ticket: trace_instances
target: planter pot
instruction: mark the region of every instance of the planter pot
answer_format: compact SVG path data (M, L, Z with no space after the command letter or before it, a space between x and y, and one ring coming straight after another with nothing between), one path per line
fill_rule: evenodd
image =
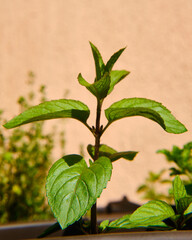
M45 230L50 226L54 224L54 222L50 222L41 222L29 223L25 223L21 224L21 223L16 224L12 224L4 225L0 226L0 239L3 240L8 240L27 239L36 238ZM62 235L62 231L59 231L55 233L49 236L60 236Z
M71 236L67 237L69 236L62 237L62 231L58 231L58 232L53 234L46 238L44 239L49 240L73 240L71 239L78 240L126 240L124 239L133 240L191 240L192 238L192 231L169 231L139 232L135 232L117 233L103 234L93 235ZM51 226L54 222L39 222L37 223L15 224L6 225L0 227L0 239L4 240L29 239L37 240L37 236L43 232L47 227Z
M192 238L192 231L170 231L168 232L151 232L125 233L102 234L98 235L94 235L66 237L47 238L46 240L73 240L71 239L78 240L191 240Z

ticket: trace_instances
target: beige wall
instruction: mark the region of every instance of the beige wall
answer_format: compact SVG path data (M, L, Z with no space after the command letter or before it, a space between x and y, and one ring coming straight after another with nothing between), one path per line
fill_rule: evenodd
M127 195L132 201L140 201L138 196L135 192L138 185L142 183L149 170L158 170L166 165L163 157L155 153L157 149L166 148L171 148L173 144L182 145L191 140L192 101L192 0L187 0L67 0L0 0L0 108L5 110L4 116L8 118L19 112L15 100L22 94L26 92L26 84L27 72L31 70L37 75L36 81L37 85L46 83L49 99L61 99L66 88L70 90L69 97L85 102L91 109L95 110L94 98L82 87L78 83L76 79L79 72L90 82L94 79L94 68L91 51L88 41L92 41L100 50L105 61L116 51L122 47L127 46L127 48L116 65L116 69L126 69L131 71L130 75L122 82L116 88L105 103L104 109L114 101L127 97L144 97L156 100L167 106L178 119L185 124L189 131L181 135L175 135L166 133L155 123L140 117L121 120L110 127L102 142L107 143L118 150L130 150L141 151L133 163L121 160L114 164L113 176L108 189L104 191L99 202L100 206L105 204L110 200L119 200L123 195ZM83 143L85 147L89 142L93 143L93 138L84 126L74 120L67 120L65 127L67 139L66 153L77 153L79 149L79 144ZM94 116L91 116L89 123L93 126Z

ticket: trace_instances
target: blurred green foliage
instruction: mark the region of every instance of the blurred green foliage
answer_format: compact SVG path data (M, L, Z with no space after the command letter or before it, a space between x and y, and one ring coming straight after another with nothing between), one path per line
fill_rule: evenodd
M157 151L157 153L160 153L164 155L168 163L172 164L172 166L171 167L167 169L163 169L157 173L151 172L149 172L148 176L145 180L145 183L138 188L137 191L138 192L143 194L143 199L150 200L154 200L158 199L161 200L165 200L171 203L171 196L170 192L172 181L172 177L174 177L178 175L182 176L183 181L188 194L192 194L192 142L190 142L186 144L181 148L177 146L172 146L172 150L162 149ZM166 183L169 190L170 191L166 194L165 192L161 191L162 185L165 185Z
M45 184L47 172L52 163L52 152L54 145L55 130L54 128L48 133L44 131L45 122L36 122L29 125L15 129L8 133L4 128L0 127L0 223L5 223L14 221L39 220L51 218L52 216L51 210L46 201L45 190ZM20 97L18 103L22 111L30 107L35 97L33 90L25 97ZM45 86L40 86L40 92L41 102L45 102L46 98ZM34 81L34 73L29 73L29 82L30 88ZM64 148L65 142L63 133L61 133L61 143ZM0 115L0 122L3 123L4 121L1 110Z

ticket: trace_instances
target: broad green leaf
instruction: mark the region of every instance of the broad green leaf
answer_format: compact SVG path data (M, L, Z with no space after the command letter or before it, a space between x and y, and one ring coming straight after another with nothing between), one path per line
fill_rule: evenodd
M158 200L154 200L147 203L140 207L130 216L128 215L115 221L110 223L108 227L115 227L127 229L134 228L144 227L148 227L153 228L151 227L162 228L166 228L167 226L166 224L162 222L164 220L174 215L175 215L174 211L171 206L170 206L165 202Z
M84 159L79 155L67 155L62 158L53 164L49 172L47 179L46 188L48 200L49 203L55 216L63 229L70 225L77 220L89 210L96 200L100 195L110 179L112 170L112 165L110 159L106 157L102 157L97 160L89 167L87 165Z
M112 55L108 62L107 63L105 67L105 72L111 73L110 72L112 69L115 63L118 59L122 53L125 49L126 48L123 48L121 49Z
M96 75L96 81L98 81L103 76L105 65L102 58L100 53L98 49L90 42L91 47L95 63Z
M123 158L127 160L133 160L136 155L139 152L132 151L118 152L112 148L104 144L101 144L99 148L99 156L105 156L109 158L113 162L121 158ZM94 157L95 149L93 145L88 145L87 149L88 151L88 152L93 159Z
M181 207L180 209L181 205L179 205L179 200L184 198L187 197L187 193L184 185L182 181L179 176L176 176L173 182L173 194L176 207L176 208L179 214L180 213L182 212L186 209L181 209Z
M99 99L102 99L106 97L108 93L110 86L110 77L108 73L101 78L101 79L97 81L92 84L88 83L82 76L80 73L78 76L78 80L81 85L86 87L91 93Z
M78 120L84 123L86 123L88 116L89 118L90 111L88 107L80 101L64 99L60 99L62 100L54 100L45 102L38 105L30 108L14 118L8 122L3 126L6 128L12 128L25 124L36 121L52 119L61 118L73 118Z
M166 202L159 200L152 200L137 209L130 217L130 221L136 223L142 224L146 224L153 223L153 221L161 221L174 215L175 215L175 213L171 206L166 203Z
M155 101L143 98L131 98L127 99L124 99L113 104L107 109L105 111L106 118L109 120L108 125L115 121L126 117L137 116L142 116L152 120L156 122L166 131L172 133L182 133L186 131L188 131L187 130L184 125L177 120L175 118L167 108L162 105L162 104Z
M127 76L130 72L129 72L125 70L113 70L115 71L111 71L110 74L111 81L110 86L110 88L108 92L108 95L111 93L115 85L118 83Z

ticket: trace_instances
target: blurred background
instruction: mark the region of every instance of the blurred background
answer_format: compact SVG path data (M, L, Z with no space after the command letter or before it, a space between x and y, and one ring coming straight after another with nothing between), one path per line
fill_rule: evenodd
M25 107L26 99L17 103L19 96L28 96L28 100L32 105L40 102L44 89L39 93L40 86L46 86L46 99L51 100L65 97L79 100L87 104L92 111L88 124L94 125L96 103L94 97L83 87L78 84L77 77L80 72L90 84L94 80L95 72L93 59L89 41L97 46L106 62L114 52L126 46L126 49L114 67L118 70L124 69L131 72L126 79L119 83L104 103L103 109L107 108L115 101L130 97L143 97L152 99L162 103L172 112L174 116L186 126L188 132L180 135L168 134L157 124L147 119L139 117L129 118L115 122L103 136L101 143L105 143L119 151L133 150L140 152L132 163L123 159L115 162L111 180L98 201L98 206L102 207L112 201L120 201L125 195L131 202L140 203L145 202L137 192L137 188L144 183L149 171L157 172L168 166L164 156L155 152L159 149L168 148L170 151L173 145L181 146L191 141L192 99L192 13L192 1L188 0L83 0L24 0L6 1L0 0L0 108L3 112L2 123L19 113ZM94 144L94 139L88 130L78 121L67 119L63 120L52 120L45 124L44 129L45 133L54 132L54 143L53 152L50 161L55 161L60 158L62 151L66 154L81 153L88 159L86 147L89 143ZM21 191L16 187L12 190L17 195L21 195ZM1 127L1 133L5 135L10 133ZM5 142L1 147L1 154L5 149ZM7 170L2 162L1 169ZM104 116L101 123L107 123ZM60 140L60 132L64 134Z

